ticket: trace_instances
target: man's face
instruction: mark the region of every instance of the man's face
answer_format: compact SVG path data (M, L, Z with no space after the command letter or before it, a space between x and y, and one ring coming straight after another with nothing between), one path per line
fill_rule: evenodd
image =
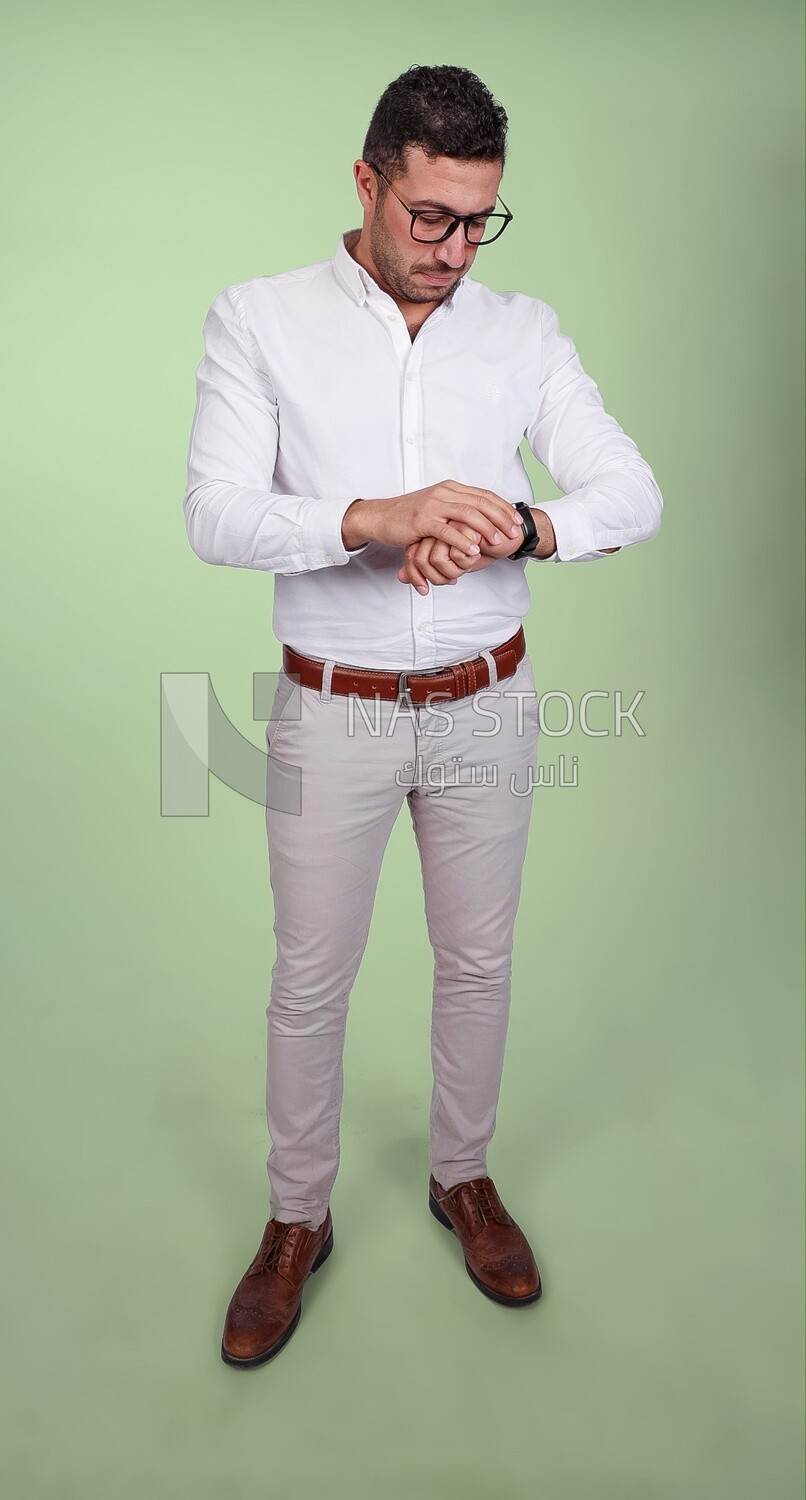
M395 193L412 209L440 209L463 215L497 211L496 195L502 174L501 162L462 161L446 157L428 160L421 148L408 147L406 173L392 180L394 192L387 187L382 203L378 206L378 176L369 167L357 168L359 191L369 219L369 251L382 283L398 298L413 303L438 303L444 300L471 266L478 248L467 244L463 225L458 225L450 239L432 244L415 241L411 235L411 218ZM362 182L371 180L374 186L370 207L365 194L360 192Z

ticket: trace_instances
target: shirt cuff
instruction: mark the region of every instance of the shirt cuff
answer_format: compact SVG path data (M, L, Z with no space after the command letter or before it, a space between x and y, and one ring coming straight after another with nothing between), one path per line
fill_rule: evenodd
M369 541L358 548L349 551L345 548L342 537L342 522L345 514L355 497L351 496L348 501L310 500L302 516L302 540L307 569L313 570L332 565L344 565L369 547Z
M589 510L583 503L568 496L562 496L533 507L545 512L551 520L557 545L555 553L548 558L537 561L579 561L594 560L607 555L603 550L595 548L593 520Z

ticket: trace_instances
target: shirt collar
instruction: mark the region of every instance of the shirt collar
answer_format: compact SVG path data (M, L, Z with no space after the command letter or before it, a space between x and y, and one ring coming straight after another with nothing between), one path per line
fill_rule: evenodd
M339 282L358 305L363 305L369 296L384 295L375 280L363 266L358 263L350 253L347 244L354 245L361 232L358 228L343 233L340 237L332 262L333 268ZM456 294L463 285L465 278L463 277L454 289L450 297L445 299L441 305L452 311Z

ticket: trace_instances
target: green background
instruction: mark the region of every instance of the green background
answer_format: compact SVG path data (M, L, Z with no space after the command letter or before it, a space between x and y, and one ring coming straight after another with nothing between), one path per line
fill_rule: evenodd
M2 1476L14 1497L371 1497L482 1500L793 1500L802 1493L803 1009L802 941L802 17L799 3L538 4L236 4L6 4L3 10L4 484L6 951L3 1236ZM527 636L539 690L639 692L645 736L541 738L540 762L578 754L579 787L537 790L516 933L510 1037L490 1173L535 1247L546 1284L544 1300L519 1315L481 1297L427 1205L431 961L416 850L404 809L389 844L348 1028L341 1167L333 1197L336 1253L305 1291L301 1326L277 1362L247 1374L223 1366L218 1350L226 1305L269 1216L263 1091L272 916L262 808L212 779L209 817L160 817L160 673L206 671L233 724L262 748L264 724L252 720L252 673L278 669L270 574L202 565L187 542L181 504L204 313L222 287L331 256L342 231L361 222L351 174L376 97L411 62L451 62L475 69L509 111L511 152L502 187L516 220L472 274L549 301L613 412L653 466L666 503L659 537L594 565L532 566ZM532 461L537 498L558 492Z

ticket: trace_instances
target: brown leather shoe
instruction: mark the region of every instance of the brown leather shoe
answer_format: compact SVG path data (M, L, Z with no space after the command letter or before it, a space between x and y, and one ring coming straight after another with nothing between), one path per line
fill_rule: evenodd
M235 1367L249 1368L261 1365L279 1353L294 1333L301 1316L301 1295L304 1281L321 1266L333 1250L333 1229L330 1208L318 1229L313 1230L300 1223L286 1223L274 1218L267 1223L259 1250L235 1290L227 1311L221 1349L222 1360Z
M542 1295L542 1283L534 1255L523 1232L506 1210L490 1177L481 1177L459 1183L446 1192L432 1174L429 1181L429 1206L433 1214L445 1227L455 1232L464 1252L465 1266L472 1281L483 1293L498 1303L509 1306L529 1305Z

